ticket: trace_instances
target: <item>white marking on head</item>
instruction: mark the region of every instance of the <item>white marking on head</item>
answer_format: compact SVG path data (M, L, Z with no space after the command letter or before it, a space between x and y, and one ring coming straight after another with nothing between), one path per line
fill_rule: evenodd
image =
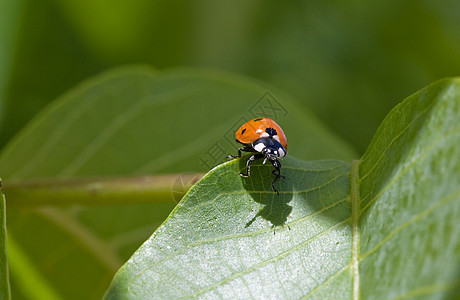
M264 132L259 136L262 138L270 137L269 136L269 134L265 132Z
M257 128L256 133L260 133L264 131L262 129L258 129Z
M259 143L253 146L254 150L256 150L258 152L262 152L262 150L266 147L263 143Z
M278 149L279 155L279 157L284 157L286 155L283 149L281 148Z
M280 143L280 140L278 135L274 135L273 138Z

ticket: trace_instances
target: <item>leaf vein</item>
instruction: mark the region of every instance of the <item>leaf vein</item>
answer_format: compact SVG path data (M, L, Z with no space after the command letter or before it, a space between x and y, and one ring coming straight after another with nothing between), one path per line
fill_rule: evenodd
M330 227L322 232L303 242L298 245L278 254L271 258L261 262L254 266L241 271L230 276L221 281L214 284L206 288L201 290L191 296L197 297L209 291L213 290L217 287L230 281L234 279L239 278L242 276L260 268L261 267L269 264L283 258L287 256L293 252L300 249L321 237L322 236L343 224L350 221L352 218L348 218Z
M452 135L459 132L460 126L456 126L450 130L444 135L439 138L434 142L424 151L418 156L406 167L393 177L393 179L384 187L360 210L360 215L373 203L377 200L380 195L381 195L396 182L400 178L415 165L421 161L428 156L432 150L436 148L442 141L448 138ZM365 200L371 193L362 198Z
M444 205L448 204L448 203L453 200L457 198L455 197L460 195L460 189L457 189L445 197L436 202L436 204L410 219L399 226L387 235L373 248L361 256L360 256L359 260L361 261L377 251L380 248L389 240L398 233L405 228L420 221L425 217Z

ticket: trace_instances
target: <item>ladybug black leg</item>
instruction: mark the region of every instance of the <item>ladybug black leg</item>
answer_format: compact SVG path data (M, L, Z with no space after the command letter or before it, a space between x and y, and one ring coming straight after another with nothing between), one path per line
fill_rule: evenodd
M238 155L236 156L232 155L228 155L227 158L232 159L240 158L242 154L241 153L242 151L247 152L254 152L254 149L250 146L245 146L238 149Z
M272 171L273 176L274 174L274 178L271 183L273 191L277 193L279 196L279 193L277 189L276 189L274 185L280 177L283 177L284 179L284 176L280 175L281 169L281 163L276 159L274 160L270 160L270 161L275 169L275 170Z
M243 177L249 177L250 175L250 163L254 161L263 157L265 156L262 154L253 154L248 160L246 166L247 170L247 174L243 174L241 171L240 175Z

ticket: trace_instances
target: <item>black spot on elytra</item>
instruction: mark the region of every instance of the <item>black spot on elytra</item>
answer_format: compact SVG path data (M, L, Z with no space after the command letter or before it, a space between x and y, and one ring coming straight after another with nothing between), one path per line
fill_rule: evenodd
M276 135L277 135L277 131L273 128L267 128L266 127L265 132L268 133L270 137L272 137Z
M241 133L242 134L244 134L246 131L246 129L243 129Z
M264 118L258 118L253 120L254 122L262 120Z

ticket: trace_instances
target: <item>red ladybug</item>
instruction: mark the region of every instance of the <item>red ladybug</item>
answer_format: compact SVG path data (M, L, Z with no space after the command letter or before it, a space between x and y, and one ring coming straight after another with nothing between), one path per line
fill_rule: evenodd
M276 122L269 118L257 118L243 124L235 133L236 141L244 145L238 151L238 156L228 156L231 158L237 158L241 157L241 152L257 152L248 159L247 164L247 174L240 173L241 176L246 177L250 176L250 163L257 159L264 158L263 165L268 161L276 168L272 171L274 178L271 183L273 191L279 194L273 184L281 177L281 164L277 158L283 158L287 153L287 139L282 129Z

